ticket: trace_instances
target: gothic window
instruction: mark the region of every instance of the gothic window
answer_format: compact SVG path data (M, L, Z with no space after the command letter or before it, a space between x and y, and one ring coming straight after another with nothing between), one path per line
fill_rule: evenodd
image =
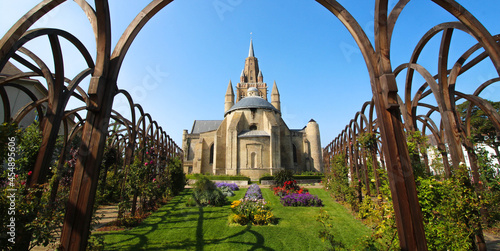
M249 129L252 130L257 130L257 126L255 125L251 125Z
M209 163L212 164L213 164L214 160L214 144L212 144L210 148L210 159Z
M293 151L293 162L296 163L298 162L297 155L297 150L295 145L293 144L292 143Z

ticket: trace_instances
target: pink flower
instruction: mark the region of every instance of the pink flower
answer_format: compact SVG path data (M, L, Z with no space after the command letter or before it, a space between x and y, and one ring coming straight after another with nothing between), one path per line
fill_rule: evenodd
M32 174L32 171L29 171L28 174L28 176Z
M146 152L146 154L149 154L149 152Z
M152 159L149 164L153 164L154 162Z
M157 179L153 178L153 182L157 181L155 180Z
M145 162L144 165L146 166L150 163L147 162Z

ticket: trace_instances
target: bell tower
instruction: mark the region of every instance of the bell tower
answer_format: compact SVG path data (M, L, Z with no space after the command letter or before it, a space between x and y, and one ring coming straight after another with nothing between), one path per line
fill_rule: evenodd
M263 75L259 68L258 63L258 59L254 55L253 42L251 38L248 56L245 60L245 64L242 72L240 78L240 82L236 86L236 102L237 102L246 96L248 88L252 87L256 87L259 91L259 95L267 101L267 84L263 82Z

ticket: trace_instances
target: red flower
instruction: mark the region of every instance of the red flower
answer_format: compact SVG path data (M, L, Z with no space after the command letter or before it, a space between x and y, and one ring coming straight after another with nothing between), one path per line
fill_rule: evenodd
M32 171L29 171L28 174L28 176L32 174Z

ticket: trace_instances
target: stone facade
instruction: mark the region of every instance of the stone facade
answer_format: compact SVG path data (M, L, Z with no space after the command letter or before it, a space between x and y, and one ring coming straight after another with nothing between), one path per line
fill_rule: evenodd
M267 100L267 84L263 82L263 76L258 67L258 62L254 55L252 40L250 44L249 55L245 61L245 65L240 78L240 82L236 86L236 96L230 80L225 97L225 112L223 120L196 120L190 133L185 129L183 133L184 169L185 173L194 173L242 175L257 179L265 174L271 174L281 169L289 169L295 172L310 171L323 172L322 153L319 128L318 124L312 119L303 129L290 130L281 117L280 106L280 97L276 83L274 82L271 94L271 104Z

